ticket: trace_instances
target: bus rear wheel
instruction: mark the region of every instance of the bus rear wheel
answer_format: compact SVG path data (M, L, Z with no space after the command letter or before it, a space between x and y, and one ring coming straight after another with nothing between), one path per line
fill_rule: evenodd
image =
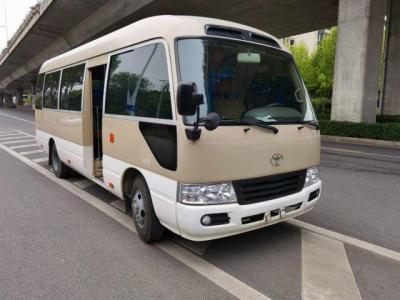
M56 150L56 145L54 144L51 149L51 160L55 175L59 178L67 178L71 173L71 169L62 162L58 155L57 148Z
M144 242L149 243L155 242L161 239L164 231L163 227L156 216L152 202L150 193L146 184L142 176L137 176L134 180L132 185L131 196L132 217L137 231L139 236Z

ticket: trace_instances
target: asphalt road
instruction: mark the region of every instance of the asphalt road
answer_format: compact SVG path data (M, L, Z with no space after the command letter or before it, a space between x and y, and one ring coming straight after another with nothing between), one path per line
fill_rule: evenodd
M272 299L312 299L313 294L330 299L398 299L400 294L400 237L399 225L400 197L400 149L370 147L346 144L324 143L321 164L323 192L319 205L300 220L345 236L374 244L399 255L391 259L377 252L369 251L361 244L352 245L340 238L330 238L287 223L283 223L245 234L209 242L199 243L189 242L171 234L167 236L159 246L143 244L132 231L133 224L125 220L120 201L101 188L76 175L66 182L82 192L75 192L54 179L45 161L37 165L45 171L39 172L27 162L43 158L41 153L25 154L29 148L9 149L19 144L6 143L0 151L0 299L133 299L155 298L170 299L220 299L240 297L249 299L252 290ZM20 131L27 134L34 134L33 113L0 109L0 132ZM84 201L88 195L106 207ZM175 255L168 247L176 248Z

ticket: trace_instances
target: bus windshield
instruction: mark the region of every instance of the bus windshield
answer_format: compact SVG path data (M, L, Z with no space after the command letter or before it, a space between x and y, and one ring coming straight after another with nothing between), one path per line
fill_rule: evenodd
M195 82L198 93L204 94L204 103L200 107L200 117L204 117L211 112L217 112L221 118L221 125L226 121L249 119L275 124L282 123L295 123L314 122L315 118L309 98L292 58L288 53L274 48L249 43L216 38L189 38L178 40L179 73L181 82ZM196 116L190 116L185 119L185 123L193 123Z

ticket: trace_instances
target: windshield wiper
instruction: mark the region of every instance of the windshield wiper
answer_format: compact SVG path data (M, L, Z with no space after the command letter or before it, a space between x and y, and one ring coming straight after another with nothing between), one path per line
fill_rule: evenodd
M252 119L233 119L229 120L221 120L220 124L235 125L252 125L260 127L271 131L275 134L279 133L279 129L273 126L269 125L264 122L260 120Z

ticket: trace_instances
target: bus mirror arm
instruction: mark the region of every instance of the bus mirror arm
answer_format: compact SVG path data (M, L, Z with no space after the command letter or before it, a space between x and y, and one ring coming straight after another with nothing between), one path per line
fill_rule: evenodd
M199 106L197 109L197 117L192 129L187 129L185 130L187 138L190 140L195 140L199 139L201 135L201 131L198 127L200 123L204 123L204 127L209 131L211 131L215 130L218 126L220 121L220 117L218 113L212 112L208 114L206 118L199 118Z
M199 139L201 135L201 129L198 128L200 121L200 107L201 106L197 105L196 110L196 120L193 125L193 128L190 129L188 128L185 129L185 132L188 139L194 141Z

